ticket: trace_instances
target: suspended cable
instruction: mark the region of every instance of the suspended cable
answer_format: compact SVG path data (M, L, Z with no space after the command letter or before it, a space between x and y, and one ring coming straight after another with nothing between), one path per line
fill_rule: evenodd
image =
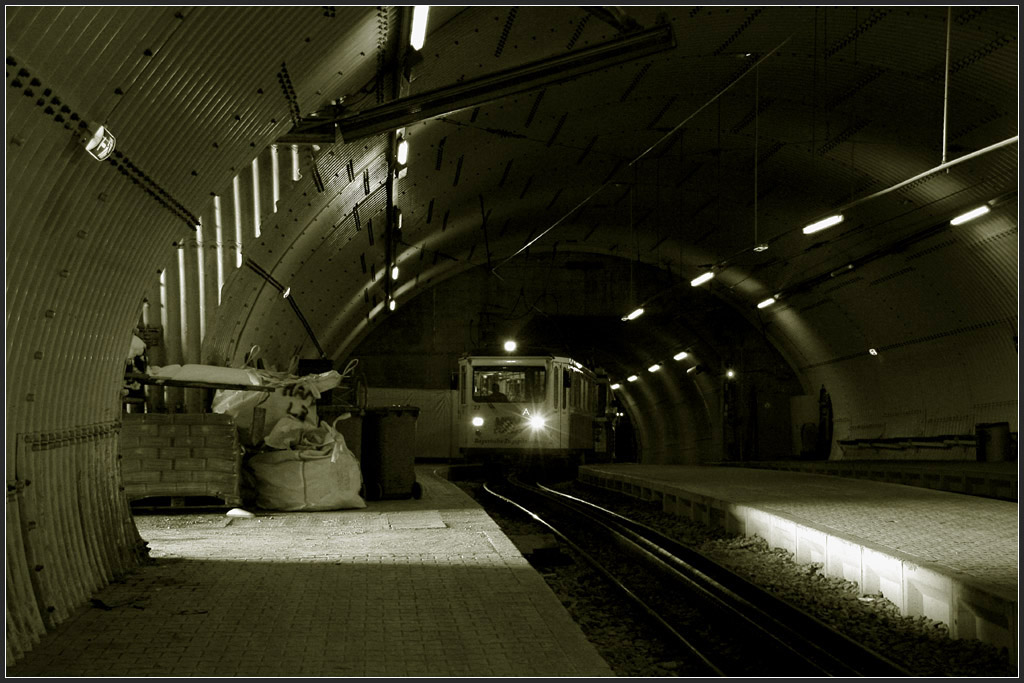
M672 136L699 113L722 96L726 92L769 57L783 47L792 38L792 34L777 46L765 54L753 65L728 84L719 92L641 154L628 164L633 166L664 141ZM492 273L527 249L586 204L612 182L611 177L593 192L550 226L515 252L503 260L492 269Z
M945 163L947 159L947 136L948 114L950 55L950 42L952 18L952 8L949 6L947 16L947 26L945 56L945 75L944 96L943 119L942 163Z

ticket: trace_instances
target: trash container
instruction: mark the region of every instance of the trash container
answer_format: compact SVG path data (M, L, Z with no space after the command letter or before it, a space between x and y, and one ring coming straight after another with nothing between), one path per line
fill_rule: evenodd
M367 407L362 418L361 466L363 476L365 497L369 500L421 497L421 487L415 480L416 426L419 408L414 406Z
M1008 421L997 423L984 423L976 425L976 457L978 462L1003 462L1009 460L1010 450L1010 434Z

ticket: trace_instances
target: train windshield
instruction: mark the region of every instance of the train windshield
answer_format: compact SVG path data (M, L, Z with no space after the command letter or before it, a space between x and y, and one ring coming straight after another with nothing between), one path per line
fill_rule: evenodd
M546 369L542 366L473 366L473 401L478 402L544 402L546 395Z

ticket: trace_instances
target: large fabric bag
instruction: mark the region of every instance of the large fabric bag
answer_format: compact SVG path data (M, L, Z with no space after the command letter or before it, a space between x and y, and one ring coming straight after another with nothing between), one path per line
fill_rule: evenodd
M264 421L266 425L273 425L286 416L291 416L315 428L318 423L316 404L322 393L335 387L340 381L341 375L333 370L323 373L301 377L261 370L249 371L259 378L261 386L275 386L274 392L261 392L237 390L217 390L212 405L212 412L229 414L238 426L241 443L247 446L258 446L261 435L252 433L253 409L262 408L265 412Z
M266 451L253 456L248 463L255 477L256 504L263 509L286 511L318 511L359 508L365 508L366 504L360 493L362 478L358 460L346 445L342 434L335 429L334 425L325 423L301 433L301 423L296 418L285 417L275 427L269 440L281 444L279 437L300 447Z

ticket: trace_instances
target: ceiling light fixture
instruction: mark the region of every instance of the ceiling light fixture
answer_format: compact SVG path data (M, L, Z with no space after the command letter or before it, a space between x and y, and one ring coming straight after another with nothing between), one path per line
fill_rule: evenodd
M841 214L836 214L813 223L806 226L802 230L804 234L812 234L836 225L844 221L844 216Z
M638 308L633 311L627 315L620 318L624 321L630 321L636 319L644 313L644 308Z
M282 292L282 297L286 299L290 296L290 287L288 287Z
M731 379L735 377L735 371L732 369L728 369L726 372L726 376Z
M652 373L656 372L660 369L660 365L656 363L657 364L654 364L648 368L648 371Z
M877 356L878 355L878 351L874 348L871 348L867 351L869 351L869 354L873 356Z
M762 301L757 304L757 308L762 309L772 305L777 301L774 297L769 297Z
M710 280L714 277L714 272L710 270L705 272L699 276L690 281L691 286L696 287L701 285Z
M506 340L503 347L506 352L514 352L517 348L517 343L513 340Z
M753 251L758 252L763 252L769 250L769 245L766 243L760 243L753 248Z
M414 6L410 43L415 50L420 50L424 44L428 17L430 6Z
M389 301L388 307L390 311L394 311L396 308L396 302L392 297Z
M610 385L610 388L613 390L617 390L619 389L621 385L618 383L614 383Z
M398 280L399 276L399 269L397 265L394 265L391 271L391 275L393 280Z
M990 209L988 205L983 205L954 218L950 222L950 224L956 226L974 219L990 212Z
M638 377L638 376L634 374L635 375L630 375L627 379L628 382L633 382L637 381Z
M688 355L689 354L685 351L681 351L673 356L673 359L677 361L685 359Z

